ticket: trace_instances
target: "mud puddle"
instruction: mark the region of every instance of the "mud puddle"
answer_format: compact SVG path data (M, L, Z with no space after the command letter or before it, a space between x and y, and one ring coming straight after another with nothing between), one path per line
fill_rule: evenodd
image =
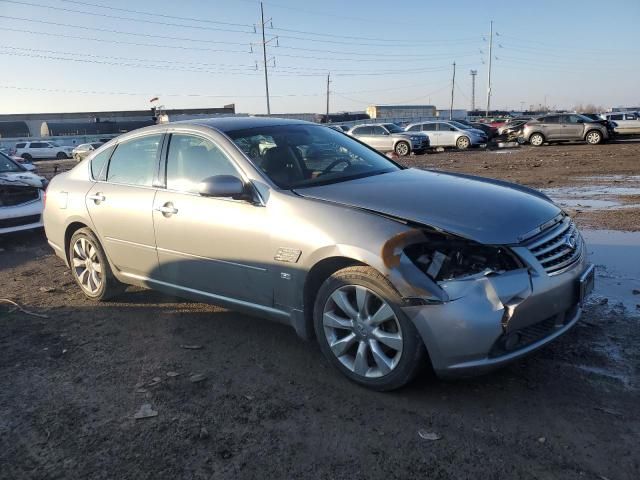
M601 177L594 177L593 180L615 182L615 185L591 185L573 186L543 189L542 191L551 198L559 205L563 207L576 208L587 208L597 210L613 210L633 208L640 208L640 181L634 179L637 177L627 177L623 180L613 179L613 175L607 178Z
M596 286L593 301L600 302L605 298L610 306L615 307L622 305L629 314L636 317L640 317L640 232L626 232L610 230L583 230L583 235L586 241L589 260L596 265Z

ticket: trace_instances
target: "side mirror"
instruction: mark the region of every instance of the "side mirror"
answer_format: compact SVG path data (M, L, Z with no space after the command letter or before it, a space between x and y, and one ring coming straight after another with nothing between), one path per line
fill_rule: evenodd
M232 175L218 175L214 176L208 177L201 181L198 188L198 193L202 196L210 197L233 198L239 199L245 197L246 191L245 186L241 179Z

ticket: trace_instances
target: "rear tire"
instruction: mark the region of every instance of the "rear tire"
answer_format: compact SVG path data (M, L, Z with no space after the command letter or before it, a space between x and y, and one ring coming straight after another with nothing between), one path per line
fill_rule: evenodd
M542 146L544 143L545 139L543 135L539 133L535 133L530 136L529 141L529 143L533 146L537 146L535 147Z
M65 159L69 158L68 157L64 152L58 152L56 156L56 158L60 160Z
M354 266L337 271L322 284L315 299L313 319L316 337L322 352L329 362L353 382L377 391L386 391L399 388L410 382L427 363L427 353L421 337L412 322L401 309L402 299L387 279L374 269L367 266Z
M603 142L603 136L601 132L597 130L591 130L589 131L588 131L585 137L585 141L590 145L597 145Z
M124 292L127 287L114 277L107 258L101 245L94 233L88 228L81 228L72 235L69 244L69 261L74 278L84 294L89 298L96 301L104 301Z
M25 160L30 161L32 160L32 156L30 154L26 153L22 154L21 157Z
M411 153L411 149L409 144L407 142L401 141L395 145L394 150L397 155L401 157L407 156Z

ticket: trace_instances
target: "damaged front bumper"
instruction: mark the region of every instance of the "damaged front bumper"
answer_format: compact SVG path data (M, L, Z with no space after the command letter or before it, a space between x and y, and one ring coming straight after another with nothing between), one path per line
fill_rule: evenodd
M579 260L569 269L557 275L550 276L539 266L533 265L499 274L483 273L440 283L441 295L420 296L424 302L409 301L403 309L416 326L428 350L435 373L443 377L455 377L479 374L506 364L535 350L550 342L570 329L579 319L581 312L580 282L584 272L591 268L585 260L586 255L584 250Z

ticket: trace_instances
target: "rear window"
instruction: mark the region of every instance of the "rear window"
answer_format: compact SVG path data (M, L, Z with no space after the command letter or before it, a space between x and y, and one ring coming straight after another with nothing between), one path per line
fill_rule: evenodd
M93 157L90 165L92 177L96 180L100 180L101 181L105 180L106 174L106 170L104 167L114 149L113 146L100 153Z
M154 174L156 168L158 151L162 138L162 134L156 134L137 138L119 143L110 160L107 175L107 181L122 184L138 186L152 186Z
M22 149L20 148L25 148L26 144L27 143L17 143L15 147L15 148L19 149L18 148Z

